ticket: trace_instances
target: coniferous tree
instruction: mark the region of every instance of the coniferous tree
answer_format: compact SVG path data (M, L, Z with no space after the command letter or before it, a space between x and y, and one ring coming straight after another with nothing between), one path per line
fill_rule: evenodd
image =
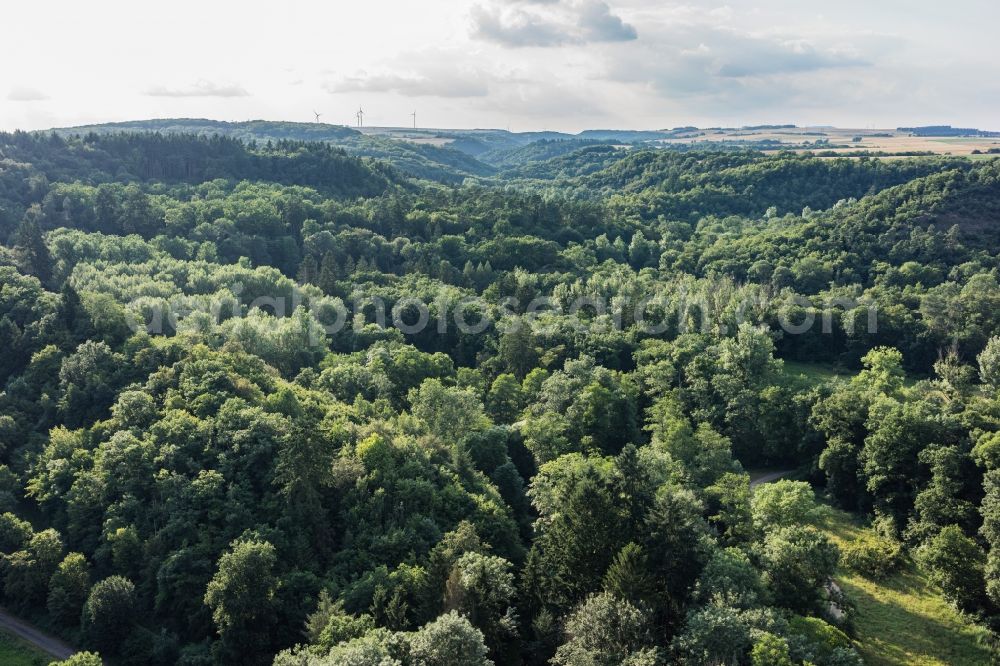
M317 284L319 277L319 269L315 258L311 255L307 255L300 264L297 273L297 281L301 284Z
M38 278L43 286L50 286L53 273L53 260L45 243L35 215L29 213L25 216L14 237L14 247L19 264L23 271Z

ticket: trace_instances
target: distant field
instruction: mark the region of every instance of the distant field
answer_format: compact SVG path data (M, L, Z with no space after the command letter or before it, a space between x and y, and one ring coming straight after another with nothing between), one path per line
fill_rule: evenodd
M991 663L990 651L980 642L988 635L985 629L975 626L956 611L944 600L940 593L914 565L908 564L904 570L876 583L848 570L841 571L835 580L857 608L855 623L857 648L867 664L878 666L975 666ZM844 545L852 540L872 535L870 529L862 527L847 512L831 509L822 527L838 545Z
M51 657L12 635L0 631L0 663L4 666L44 666L53 661Z
M412 143L430 145L441 147L453 142L453 138L437 136L435 130L410 130L406 128L389 128L373 127L371 128L364 127L360 128L353 128L365 135L382 137L390 139L406 141Z
M1000 140L993 138L965 137L927 137L927 140L939 143L954 145L984 145L996 147L1000 144Z
M409 136L388 136L387 138L402 140L416 144L421 144L430 145L438 147L443 147L455 141L451 138L435 137Z
M1000 146L1000 139L973 137L924 137L910 136L890 130L876 130L824 127L820 128L801 128L777 130L729 130L705 132L703 136L668 140L664 143L685 143L695 141L744 141L749 142L771 140L788 144L801 152L808 150L830 150L837 152L869 151L894 153L903 152L930 152L936 154L950 154L958 156L970 156L973 150L986 151ZM825 139L833 146L847 146L826 148L821 146L802 149L797 146L806 141L813 143L818 139ZM853 142L854 137L861 137L861 141ZM872 136L876 134L887 134L890 136ZM976 156L981 159L986 156Z

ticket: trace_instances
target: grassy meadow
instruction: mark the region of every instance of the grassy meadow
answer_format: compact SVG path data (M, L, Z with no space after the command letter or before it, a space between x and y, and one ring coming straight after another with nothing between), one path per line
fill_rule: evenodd
M910 561L901 570L880 581L871 580L842 567L836 578L837 583L856 606L855 627L855 646L868 665L879 666L973 666L992 663L990 652L983 642L988 633L957 612L943 597L938 589ZM854 540L873 537L871 529L862 526L848 513L830 508L821 526L839 546L844 546Z
M45 666L52 661L51 657L20 639L5 632L0 632L0 663L4 666Z

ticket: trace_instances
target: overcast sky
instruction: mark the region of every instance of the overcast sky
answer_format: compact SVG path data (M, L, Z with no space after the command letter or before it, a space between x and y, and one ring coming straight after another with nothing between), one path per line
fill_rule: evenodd
M154 117L201 117L228 120L261 119L311 121L315 109L326 123L353 124L357 107L364 107L366 125L409 125L415 109L418 125L432 127L509 127L513 130L700 126L786 123L888 128L901 125L946 123L1000 130L1000 3L990 0L836 0L730 0L725 3L639 0L371 0L355 2L232 2L175 0L169 3L16 1L0 7L0 129L31 129Z

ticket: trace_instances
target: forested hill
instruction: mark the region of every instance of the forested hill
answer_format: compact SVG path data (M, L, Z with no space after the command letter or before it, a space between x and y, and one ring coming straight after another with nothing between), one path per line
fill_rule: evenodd
M969 169L971 162L957 158L889 161L872 158L850 159L821 159L787 153L767 156L753 152L728 153L655 151L641 150L628 153L599 171L578 178L579 186L606 196L636 194L647 216L665 215L670 218L696 218L708 214L761 215L770 207L776 207L780 213L801 211L805 207L819 210L829 208L841 199L860 198L883 189L948 169Z
M468 177L487 177L495 175L499 169L535 164L592 145L641 145L671 136L677 132L590 130L576 135L557 132L527 132L515 133L503 130L479 130L375 128L362 131L339 125L254 120L233 122L202 119L154 119L52 129L63 137L91 134L99 135L144 132L168 135L187 134L230 137L246 142L264 143L282 140L321 142L340 147L354 155L389 160L399 171L413 177L457 185Z
M663 151L540 134L531 146L511 151L502 134L468 134L505 172L472 179L443 161L418 163L447 177L416 177L391 138L379 159L356 156L332 143L357 139L345 131L320 140L146 132L0 134L0 576L0 605L116 665L429 666L792 666L861 666L860 653L963 665L989 663L1000 613L1000 161L835 159L744 151ZM900 600L914 581L951 615L941 640L912 641L912 628L863 615L879 605L829 585L848 570L855 590L887 588ZM865 529L830 534L830 503ZM778 469L792 477L750 489L754 468Z
M384 162L364 161L323 143L286 141L263 145L217 136L201 138L192 135L114 134L62 137L57 134L17 133L0 133L0 169L4 169L5 196L26 205L46 187L44 181L79 181L92 184L115 181L136 181L193 184L215 179L256 180L311 186L333 195L350 196L374 196L384 191L400 177Z
M166 119L112 123L53 130L61 136L96 134L100 135L141 132L167 135L190 134L207 137L220 136L258 144L286 140L305 142L320 142L340 147L352 155L389 161L401 172L413 177L455 184L470 176L490 176L496 171L493 167L460 150L430 144L395 140L378 136L371 136L343 126L320 123L303 123L264 121L231 122L197 119Z
M164 134L192 134L205 137L226 136L246 142L263 142L280 140L336 142L354 138L360 133L348 127L323 123L305 123L255 120L240 122L234 122L200 119L177 118L173 119L157 119L119 122L54 129L60 135L97 134L114 134L144 132L152 132Z
M592 140L566 139L554 140L546 139L513 148L496 149L479 155L480 159L501 168L507 168L534 163L544 163L551 164L551 159L572 153L576 153L584 148L597 147L610 147L610 144Z

